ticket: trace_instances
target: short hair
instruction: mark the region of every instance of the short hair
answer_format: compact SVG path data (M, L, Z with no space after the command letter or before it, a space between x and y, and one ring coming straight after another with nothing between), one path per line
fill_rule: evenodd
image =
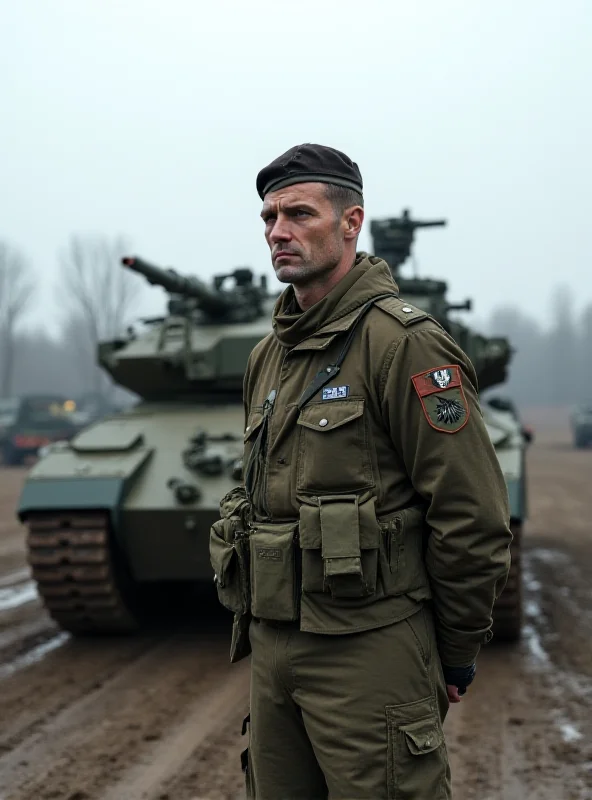
M359 206L364 207L363 196L354 189L334 184L326 183L325 188L326 196L332 205L336 215L340 217L345 210L353 206Z

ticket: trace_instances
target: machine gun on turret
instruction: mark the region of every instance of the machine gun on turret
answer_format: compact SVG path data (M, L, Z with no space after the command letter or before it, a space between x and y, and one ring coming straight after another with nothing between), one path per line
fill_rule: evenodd
M144 276L149 283L164 288L170 295L168 310L169 316L195 316L197 312L201 312L200 322L214 324L249 322L259 319L263 312L263 302L268 296L266 276L261 276L260 285L255 285L253 271L248 268L239 268L228 274L214 276L212 288L195 276L182 276L172 268L162 269L149 263L138 257L124 257L121 261L122 265ZM231 289L224 289L223 286L227 279L232 279L235 286Z
M374 244L374 254L387 262L396 279L400 266L411 256L415 235L415 231L420 228L439 227L448 225L446 219L426 221L414 220L410 215L409 209L404 209L401 217L395 217L382 220L372 220L370 228Z

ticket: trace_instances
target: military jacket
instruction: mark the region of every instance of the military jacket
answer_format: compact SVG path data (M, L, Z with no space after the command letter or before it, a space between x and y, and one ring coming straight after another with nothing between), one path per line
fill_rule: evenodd
M476 373L467 356L435 320L401 300L386 262L360 253L353 268L325 298L304 313L298 311L291 286L280 296L274 313L273 330L252 352L245 377L245 464L260 462L248 488L255 518L268 523L299 521L299 545L301 550L300 629L320 633L350 633L389 624L416 611L419 604L433 598L441 660L452 667L471 664L483 642L490 637L492 606L508 578L510 537L507 489L478 404ZM351 346L338 373L301 406L302 394L318 373L334 363L347 335L353 330ZM387 295L366 307L372 298Z

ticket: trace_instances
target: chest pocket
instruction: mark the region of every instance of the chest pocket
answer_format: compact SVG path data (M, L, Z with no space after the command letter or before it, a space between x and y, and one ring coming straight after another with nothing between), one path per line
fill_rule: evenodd
M297 469L297 489L308 493L357 491L374 485L372 465L363 398L349 398L340 400L311 403L303 408L297 421L300 430Z
M261 445L260 436L262 427L264 420L264 414L262 406L251 411L249 415L246 428L244 434L244 446L242 463L243 465L243 477L250 496L255 482L261 479L260 473L261 469L259 455L258 451Z

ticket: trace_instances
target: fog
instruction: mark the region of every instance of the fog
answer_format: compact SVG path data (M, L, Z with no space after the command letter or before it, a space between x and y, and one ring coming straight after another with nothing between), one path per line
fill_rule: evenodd
M367 218L397 215L407 205L419 218L447 217L449 227L423 232L416 248L420 273L449 279L452 300L472 295L479 320L509 302L542 322L552 311L554 286L562 282L571 286L578 311L592 299L590 222L592 114L589 100L592 71L592 6L588 0L499 0L495 5L462 0L417 0L413 2L328 0L291 3L116 0L24 0L3 4L1 15L0 238L21 249L37 270L40 290L26 317L27 324L58 325L62 295L56 290L58 254L73 233L125 237L136 254L205 277L241 264L272 275L261 224L254 177L259 169L290 146L308 140L344 149L360 166L364 179ZM162 308L161 291L144 291L138 314ZM372 248L366 231L360 247Z

